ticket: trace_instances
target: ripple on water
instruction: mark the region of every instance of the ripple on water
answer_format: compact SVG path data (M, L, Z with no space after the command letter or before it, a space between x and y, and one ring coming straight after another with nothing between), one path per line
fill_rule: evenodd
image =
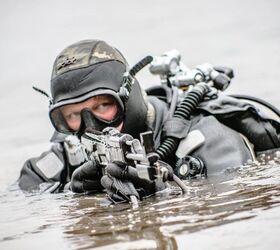
M49 194L25 196L16 188L0 195L1 203L0 213L5 214L5 218L1 218L0 244L10 241L21 241L30 240L35 235L47 235L56 232L60 240L57 240L57 247L61 247L61 239L74 248L85 249L96 247L100 249L177 249L176 237L185 235L209 228L215 227L233 222L247 220L258 216L264 210L274 207L278 207L280 203L280 152L272 152L271 154L261 155L258 160L245 166L228 169L221 175L199 180L186 180L189 190L185 196L180 195L175 188L168 192L162 192L156 196L145 200L141 202L139 208L133 208L128 204L111 205L102 194L94 196L74 195L70 193L53 195Z

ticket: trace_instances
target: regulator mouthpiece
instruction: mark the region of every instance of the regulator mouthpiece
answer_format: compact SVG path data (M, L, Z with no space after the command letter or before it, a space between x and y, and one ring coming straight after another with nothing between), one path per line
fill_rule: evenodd
M77 133L80 136L84 134L86 132L95 132L99 131L99 132L108 127L114 127L119 125L123 118L122 116L118 116L112 121L107 121L96 116L90 109L86 108L81 111L81 122L80 127Z

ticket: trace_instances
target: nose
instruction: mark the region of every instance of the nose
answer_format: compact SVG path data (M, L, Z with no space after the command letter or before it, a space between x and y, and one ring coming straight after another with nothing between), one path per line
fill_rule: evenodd
M98 130L96 131L101 131L103 129L99 124L96 117L93 115L92 111L88 108L84 108L81 112L81 122L80 131L85 132L87 131L92 132Z

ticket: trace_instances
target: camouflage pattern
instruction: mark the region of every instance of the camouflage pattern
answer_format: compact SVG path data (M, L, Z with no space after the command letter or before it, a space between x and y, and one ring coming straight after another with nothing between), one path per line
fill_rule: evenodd
M84 40L78 42L71 45L66 48L59 54L54 63L52 75L51 79L66 72L80 68L84 68L97 63L109 61L117 61L121 62L127 66L127 62L121 53L116 49L112 47L105 42L100 40Z

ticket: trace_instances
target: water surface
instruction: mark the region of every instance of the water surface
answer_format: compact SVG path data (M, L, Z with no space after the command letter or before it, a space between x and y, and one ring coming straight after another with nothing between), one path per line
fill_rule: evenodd
M280 195L280 150L268 155L263 155L256 161L245 166L227 169L224 173L204 179L191 180L185 181L189 189L187 194L181 195L175 185L171 190L156 195L141 202L139 208L132 208L130 204L111 205L103 194L92 196L77 195L70 193L59 194L23 195L16 186L7 193L2 193L0 197L2 203L0 213L6 215L0 219L2 229L0 235L1 249L7 249L24 244L23 249L43 244L56 249L60 248L89 249L96 247L100 249L185 249L184 244L189 245L188 249L200 249L195 243L191 244L193 239L188 242L190 233L197 233L204 229L210 230L219 226L235 222L242 223L238 231L247 235L248 233L243 226L243 221L254 220L254 227L263 227L270 223L275 228L266 228L266 234L275 235L280 231L272 231L280 227L279 215ZM246 237L242 237L236 242L232 241L229 249L233 249L236 244L243 249L247 248ZM260 245L253 244L253 249L263 249L264 246L273 248L274 237L272 240L268 239ZM270 217L257 220L258 216L269 213ZM225 249L225 245L221 244L214 247L218 249ZM279 220L271 223L271 218ZM34 239L41 238L40 242Z

